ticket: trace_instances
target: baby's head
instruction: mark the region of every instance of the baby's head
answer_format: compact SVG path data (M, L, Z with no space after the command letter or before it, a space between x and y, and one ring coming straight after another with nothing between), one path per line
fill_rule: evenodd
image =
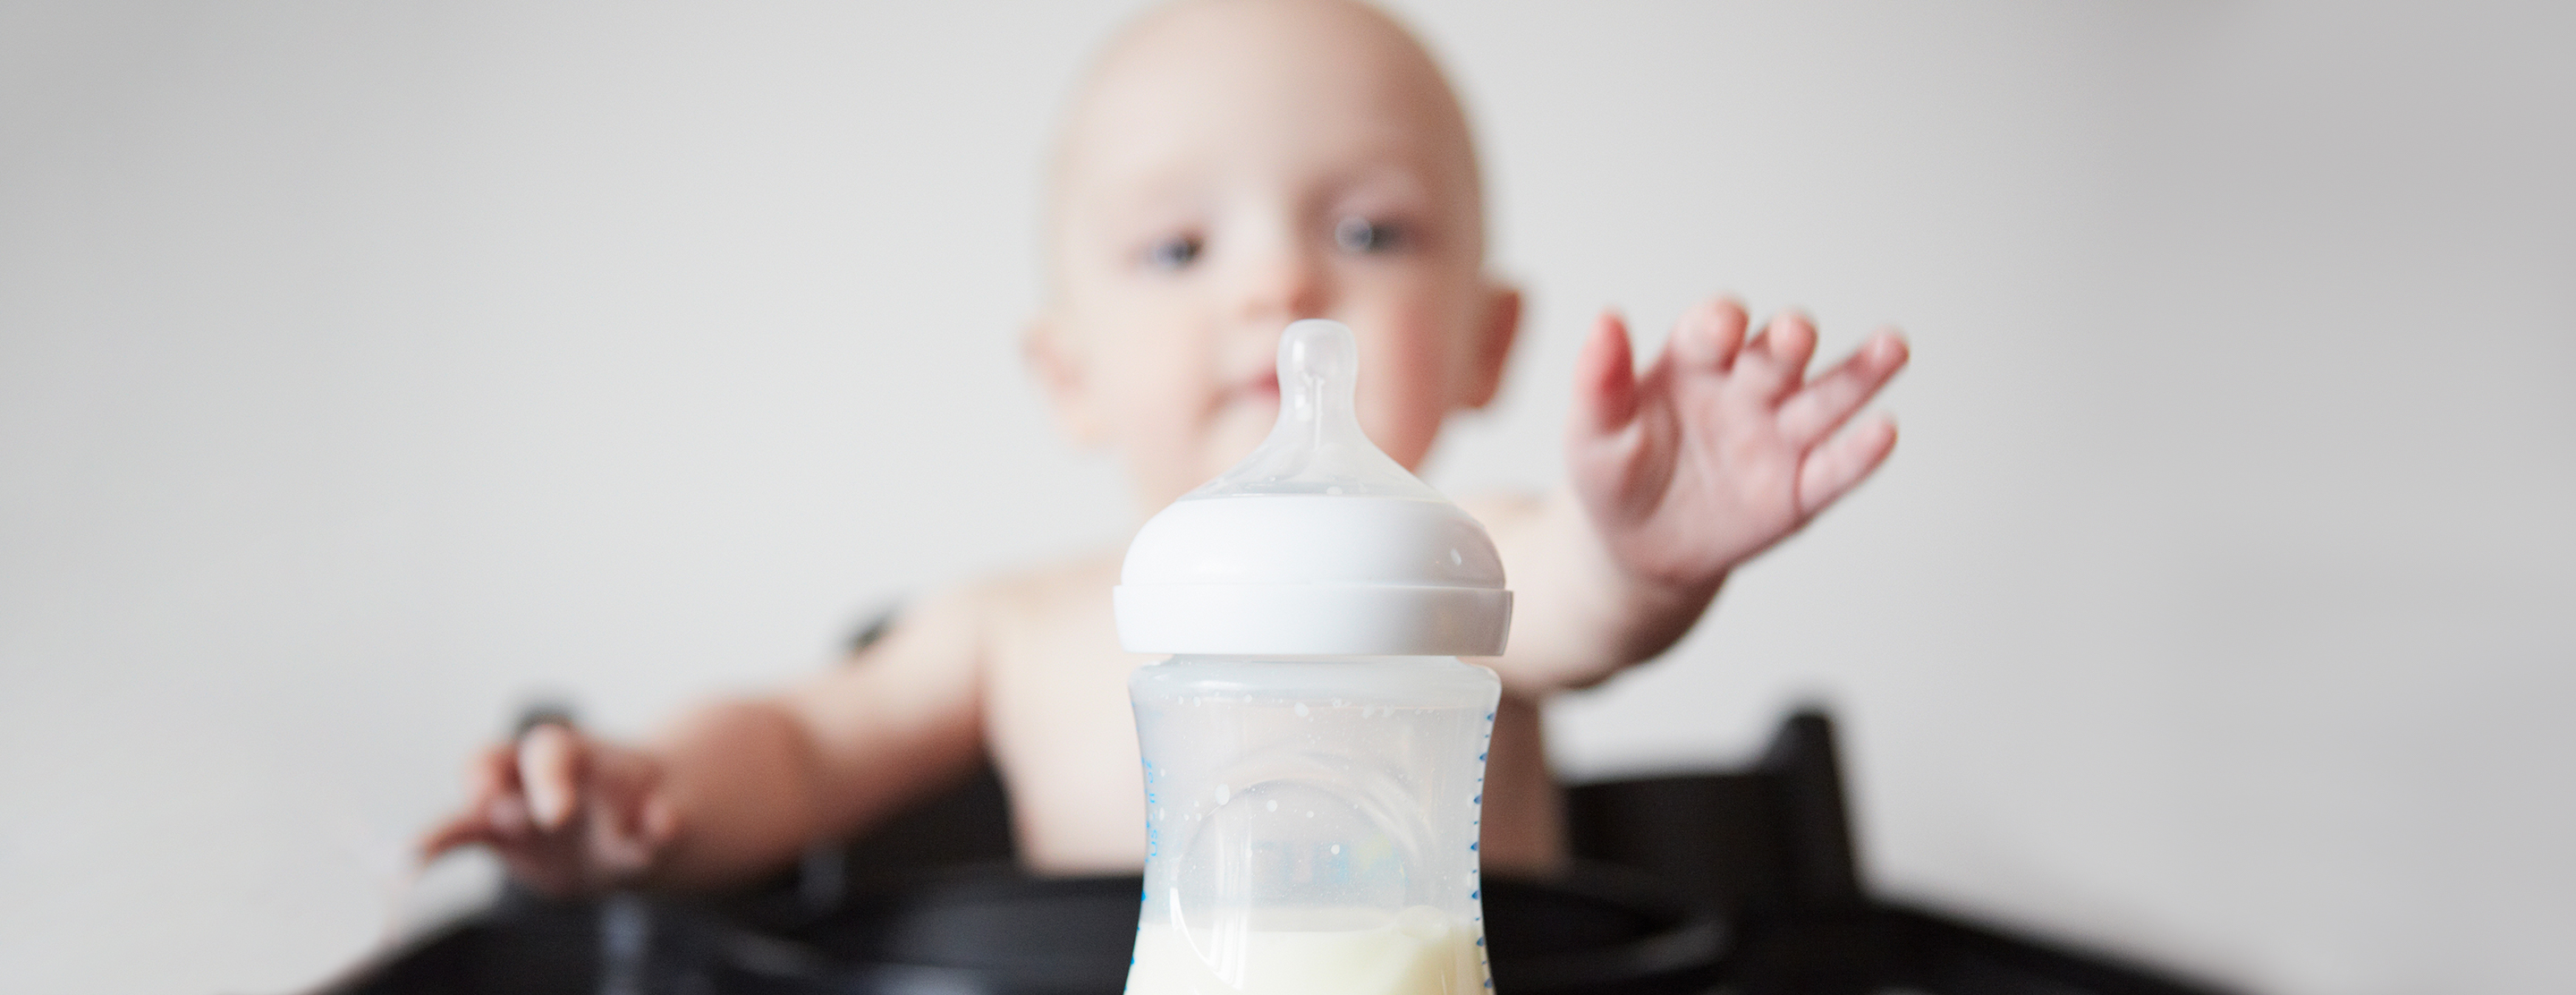
M1448 413L1484 405L1495 392L1519 316L1518 294L1486 276L1480 180L1463 111L1435 64L1416 40L1380 11L1338 0L1192 0L1157 10L1128 28L1105 50L1072 107L1054 166L1047 231L1049 302L1028 332L1027 353L1075 439L1115 450L1149 509L1222 472L1259 443L1277 416L1278 391L1272 367L1279 333L1292 319L1329 316L1351 326L1363 351L1358 409L1370 438L1408 468L1421 462Z

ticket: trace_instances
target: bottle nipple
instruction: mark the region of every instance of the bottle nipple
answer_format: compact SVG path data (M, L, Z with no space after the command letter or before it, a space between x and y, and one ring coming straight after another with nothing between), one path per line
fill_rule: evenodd
M1362 430L1356 413L1357 347L1352 331L1338 321L1311 319L1291 323L1282 334L1276 359L1282 404L1277 423L1260 447L1230 470L1184 497L1188 499L1251 495L1306 495L1392 497L1439 501L1445 499L1374 445Z
M1153 515L1132 539L1113 597L1122 647L1140 653L1320 656L1500 654L1508 633L1511 601L1498 551L1483 526L1374 445L1361 428L1355 407L1360 356L1351 330L1336 321L1304 319L1285 328L1277 352L1280 405L1275 426L1259 447L1228 471Z

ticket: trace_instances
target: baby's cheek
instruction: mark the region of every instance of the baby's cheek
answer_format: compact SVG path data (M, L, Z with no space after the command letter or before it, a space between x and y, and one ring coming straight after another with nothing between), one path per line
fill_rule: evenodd
M1421 370L1386 371L1406 375L1381 377L1378 390L1363 390L1357 401L1363 430L1379 448L1408 468L1415 468L1430 449L1440 427L1445 408L1438 378L1423 375Z
M1243 409L1230 412L1213 427L1205 443L1198 478L1193 485L1221 474L1251 454L1267 436L1276 418L1276 407L1255 410L1246 405Z
M1379 336L1363 357L1358 407L1363 428L1377 446L1409 468L1416 466L1430 449L1448 409L1450 365L1448 344L1435 324L1418 315L1405 315L1380 326L1392 333Z

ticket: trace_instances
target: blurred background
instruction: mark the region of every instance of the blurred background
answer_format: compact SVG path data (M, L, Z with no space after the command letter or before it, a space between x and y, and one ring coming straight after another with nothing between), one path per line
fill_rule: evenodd
M1907 329L1918 358L1885 399L1906 434L1878 480L1736 578L1713 615L1670 657L1555 706L1553 749L1571 778L1738 762L1795 702L1826 702L1842 721L1869 874L1885 889L2271 993L2565 992L2576 986L2576 403L2576 16L2554 4L1494 3L1397 2L1449 65L1481 130L1501 269L1534 303L1502 402L1453 426L1428 474L1452 492L1556 487L1573 349L1591 314L1617 305L1656 338L1688 303L1718 290L1815 313L1835 354L1884 322ZM461 760L533 696L568 697L599 727L634 735L701 694L767 686L822 667L875 609L981 572L1122 541L1135 516L1110 466L1059 441L1015 352L1035 302L1038 163L1069 82L1135 3L12 3L0 4L0 988L33 992L280 992L311 984L358 958L425 901L409 882L411 841L461 794Z

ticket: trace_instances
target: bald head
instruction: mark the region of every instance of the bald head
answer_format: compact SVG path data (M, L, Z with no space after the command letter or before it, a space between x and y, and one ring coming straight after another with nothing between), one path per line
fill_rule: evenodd
M1378 8L1345 0L1184 0L1154 9L1131 23L1104 48L1082 83L1059 138L1049 188L1053 221L1104 178L1130 177L1147 163L1170 162L1174 149L1194 144L1217 147L1252 163L1287 161L1325 152L1299 143L1339 140L1411 144L1421 170L1454 187L1475 209L1466 232L1482 260L1481 181L1468 126L1457 97L1429 52L1408 30Z

